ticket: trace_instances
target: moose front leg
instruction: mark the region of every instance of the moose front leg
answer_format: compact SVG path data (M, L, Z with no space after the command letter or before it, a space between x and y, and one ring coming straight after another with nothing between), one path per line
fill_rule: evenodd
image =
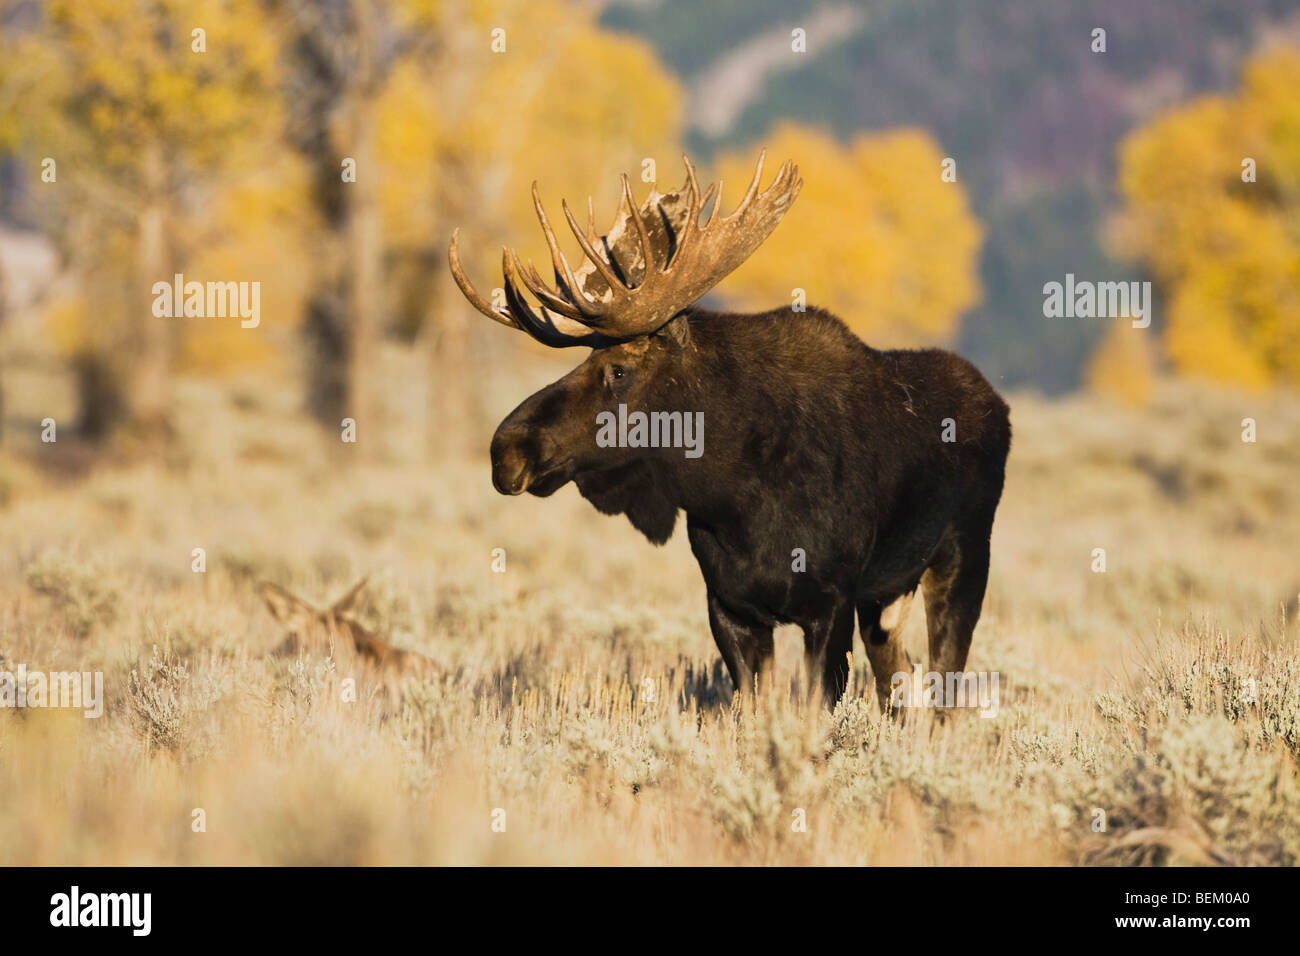
M849 656L851 652L854 629L854 607L850 601L839 601L827 615L803 627L807 676L810 694L820 676L823 704L833 708L843 694L847 686L850 670Z
M713 635L737 691L755 692L756 678L761 676L774 657L773 628L743 617L725 607L711 590L708 595L709 620Z

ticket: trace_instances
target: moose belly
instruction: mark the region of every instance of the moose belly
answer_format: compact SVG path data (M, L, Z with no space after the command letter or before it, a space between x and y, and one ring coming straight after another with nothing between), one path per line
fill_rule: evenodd
M823 618L845 599L851 599L856 568L861 566L851 559L826 561L826 556L797 545L787 548L772 542L742 545L688 520L688 534L707 586L730 609L765 624L802 623Z
M913 590L954 519L952 496L930 495L929 507L914 506L908 501L891 511L874 531L843 515L841 520L818 528L813 522L792 521L778 531L759 532L752 526L715 528L688 518L688 535L708 588L728 607L765 623L802 623L823 618L845 601L890 600Z

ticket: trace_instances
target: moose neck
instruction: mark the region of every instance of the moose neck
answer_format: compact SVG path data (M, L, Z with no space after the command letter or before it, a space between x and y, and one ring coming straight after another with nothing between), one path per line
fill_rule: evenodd
M652 459L651 467L668 497L691 517L710 523L744 520L746 489L756 481L755 466L759 461L782 461L795 407L806 406L825 384L823 374L836 372L824 344L833 344L842 354L846 331L837 320L825 324L819 314L792 318L788 308L746 315L691 309L684 316L687 326L675 373L666 384L662 407L703 417L703 437L697 457L689 458L679 449L663 449ZM859 350L867 348L849 333L848 337Z

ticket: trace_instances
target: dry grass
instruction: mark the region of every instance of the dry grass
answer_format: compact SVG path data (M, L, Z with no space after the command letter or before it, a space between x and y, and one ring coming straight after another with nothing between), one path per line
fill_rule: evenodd
M620 520L599 517L571 488L546 501L497 497L483 462L429 468L396 444L383 465L351 468L294 414L293 391L244 390L238 402L214 386L195 382L178 390L184 446L166 466L105 467L71 480L30 464L60 448L21 448L0 461L0 669L103 670L107 705L98 721L59 710L0 711L0 864L287 863L1295 863L1300 856L1300 629L1293 622L1300 583L1300 411L1293 398L1249 399L1172 388L1140 415L1080 400L1054 405L1014 395L1016 443L994 543L994 572L970 667L1002 673L1001 711L990 719L881 721L860 664L856 692L831 715L774 692L748 709L734 706L705 622L703 587L683 534L655 550ZM442 680L406 679L398 702L362 682L360 701L347 703L331 660L268 658L281 636L255 596L255 581L266 577L322 602L365 573L373 577L364 620L448 668ZM783 631L777 640L783 676L797 677L799 638ZM1240 419L1258 419L1260 443L1240 443ZM1107 574L1089 571L1094 547L1107 548ZM917 612L906 632L915 654L924 644ZM207 549L207 573L189 570L194 547ZM506 548L507 572L492 572L492 549ZM193 809L206 811L206 833L191 830ZM516 382L499 390L507 404L526 389ZM495 808L505 810L505 833L492 831ZM1094 810L1105 812L1106 832L1093 831Z

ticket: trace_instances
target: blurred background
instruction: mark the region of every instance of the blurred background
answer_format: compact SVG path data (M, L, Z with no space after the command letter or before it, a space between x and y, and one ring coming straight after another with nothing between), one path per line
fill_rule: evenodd
M0 863L630 862L1297 862L1300 758L1300 592L1300 14L1293 0L711 0L315 0L0 0L0 666L103 672L104 719L30 709L0 718ZM561 196L612 223L624 171L638 192L681 184L683 150L737 202L760 148L799 164L806 188L767 244L706 300L739 311L790 306L797 288L876 346L945 345L974 360L1010 402L1015 436L971 667L1003 675L1002 711L934 734L875 721L872 701L851 694L836 715L738 717L706 620L704 586L684 533L655 550L621 518L600 517L570 486L545 501L496 495L486 465L491 432L510 408L581 360L583 350L550 350L475 313L455 289L445 262L452 229L479 290L499 287L501 245L546 262L528 190L534 178L555 221ZM365 625L444 667L443 677L345 704L332 660L271 656L284 635L256 593L269 580L323 607L368 575ZM1045 283L1079 280L1152 282L1153 321L1044 317ZM184 281L260 284L260 319L155 316L153 286ZM801 641L784 629L777 641L778 683L802 667ZM914 610L903 634L915 660L925 656L924 615ZM808 807L812 836L790 834L789 806ZM1109 840L1088 825L1097 805L1116 810ZM509 840L487 829L492 807L510 808ZM210 812L210 833L190 829L195 806Z
M485 290L499 285L501 244L545 258L527 190L535 178L552 207L593 194L599 222L613 221L619 172L676 186L685 149L708 176L743 185L759 147L799 162L808 188L769 244L709 298L736 310L783 306L797 286L876 345L947 344L976 361L996 386L1059 395L1085 388L1141 404L1158 378L1187 377L1260 390L1297 384L1300 359L1300 15L1288 0L1197 0L1176 5L1110 0L1045 5L1031 0L980 0L955 7L941 0L749 0L698 5L680 0L465 2L425 0L3 0L0 4L0 321L5 441L28 442L47 416L91 457L106 446L164 448L175 428L172 386L178 380L294 382L301 412L334 431L344 416L362 423L359 453L454 457L482 448L500 411L503 371L559 367L568 361L476 317L451 286L444 261L451 230L460 225L471 273ZM1091 281L1152 280L1155 323L1144 331L1110 319L1044 319L1042 286L1069 273ZM197 281L260 281L261 321L255 330L228 319L154 319L151 286L178 273ZM955 159L955 183L940 179L944 159ZM1244 159L1254 160L1254 182L1243 182ZM396 426L396 405L416 417Z

